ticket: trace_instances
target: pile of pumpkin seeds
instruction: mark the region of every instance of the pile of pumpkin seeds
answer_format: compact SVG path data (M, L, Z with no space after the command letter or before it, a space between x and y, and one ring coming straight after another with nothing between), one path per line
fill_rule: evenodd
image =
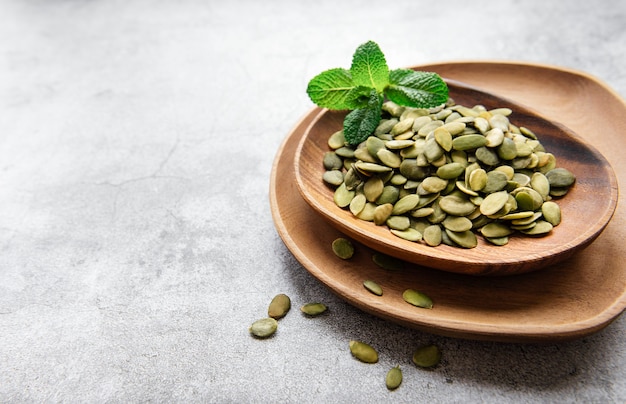
M443 244L465 248L477 247L477 233L495 245L506 245L513 233L535 236L546 235L561 222L561 210L554 198L564 196L575 181L575 176L565 168L557 167L555 156L544 148L535 134L528 128L515 126L509 119L513 110L506 108L487 109L480 105L469 107L455 104L451 98L446 104L434 109L405 108L388 101L383 104L384 116L373 135L357 146L347 145L342 130L332 134L328 140L330 150L323 157L324 172L323 180L334 188L334 202L341 208L349 209L356 218L387 226L394 235L404 239L432 246Z

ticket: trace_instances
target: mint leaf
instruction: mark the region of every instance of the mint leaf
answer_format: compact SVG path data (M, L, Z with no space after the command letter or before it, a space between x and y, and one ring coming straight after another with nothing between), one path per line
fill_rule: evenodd
M415 71L408 69L397 69L390 72L389 77L390 84L385 90L385 95L392 101L400 105L421 108L431 108L442 104L446 102L448 98L448 88L446 84L438 74L429 72Z
M334 68L323 72L311 79L307 87L307 93L312 101L320 107L338 110L347 109L353 109L357 106L354 102L356 95L350 93L357 88L352 79L350 71L342 68Z
M378 94L376 90L372 89L370 95L366 108L358 108L349 113L345 118L343 124L344 136L348 144L352 145L356 145L367 139L374 131L380 122L381 118L381 112L383 97Z
M384 54L376 43L372 41L368 41L357 48L353 56L352 64L350 70L354 83L357 85L373 88L379 93L382 93L385 88L389 83L389 69L386 62Z

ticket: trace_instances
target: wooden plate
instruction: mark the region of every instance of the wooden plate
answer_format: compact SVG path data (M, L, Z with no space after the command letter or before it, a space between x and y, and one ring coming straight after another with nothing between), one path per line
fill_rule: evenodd
M626 249L623 244L626 233L626 215L619 203L612 220L601 235L583 251L560 263L540 271L506 277L475 277L410 265L405 270L393 272L383 270L371 262L372 249L359 244L355 256L349 261L341 261L331 252L330 243L343 234L331 226L302 199L295 184L294 155L299 141L310 123L321 110L315 107L293 128L277 152L270 179L270 205L276 229L285 244L303 266L320 281L348 302L369 313L411 327L437 334L463 338L513 342L547 342L577 338L596 332L611 323L626 307ZM493 62L457 62L418 66L420 70L436 71L444 77L468 83L540 111L547 119L564 124L585 139L592 142L613 166L619 183L626 178L626 161L620 156L626 145L626 105L620 97L600 81L581 72L533 64ZM435 304L432 310L419 309L405 303L400 295L407 287L421 290L433 298ZM370 294L361 285L366 278L376 280L386 292L380 297Z
M313 120L300 139L294 160L297 185L304 200L335 227L352 238L376 250L413 263L452 272L477 275L508 275L533 271L561 261L589 245L607 225L615 210L618 192L615 174L606 159L591 145L565 127L551 122L522 106L457 82L448 81L450 96L459 104L469 106L480 104L489 109L507 106L515 112L508 118L519 127L526 127L535 132L547 150L556 156L558 166L567 168L576 175L577 181L565 198L558 199L564 221L545 237L532 237L513 235L505 247L495 246L478 236L478 247L465 250L445 245L432 248L421 242L407 241L391 234L386 226L377 226L373 223L356 219L349 210L338 208L333 200L333 189L321 181L324 170L322 163L324 154L330 150L327 144L330 135L341 129L346 112L323 110Z

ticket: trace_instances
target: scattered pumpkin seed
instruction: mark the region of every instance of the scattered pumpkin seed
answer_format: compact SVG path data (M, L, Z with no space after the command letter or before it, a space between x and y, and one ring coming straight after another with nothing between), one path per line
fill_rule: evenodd
M323 313L327 310L327 306L322 303L319 303L315 302L317 303L308 303L304 305L301 307L301 311L305 314L309 316L315 316L319 315Z
M412 360L415 365L422 368L431 368L435 366L440 363L441 357L441 352L439 348L435 345L426 345L416 349L412 357Z
M249 332L254 336L258 338L268 338L276 332L278 326L278 322L273 318L269 317L267 318L259 319L252 323L252 324L249 328Z
M349 347L352 354L355 358L365 363L374 363L378 362L378 353L373 347L366 343L354 340L349 341Z
M390 390L394 390L398 388L402 382L403 378L402 372L399 366L397 366L392 368L387 372L385 381L386 387Z
M332 243L332 249L336 256L344 260L349 259L353 256L354 252L354 247L352 243L347 239L341 237L336 239Z
M363 282L365 289L378 296L382 296L383 292L382 288L379 284L372 280L367 280Z
M268 308L268 316L277 320L283 317L287 314L291 307L291 301L289 297L285 294L277 294L272 300Z
M412 289L408 289L403 292L403 299L408 303L417 307L429 309L432 309L433 305L432 299L423 293Z

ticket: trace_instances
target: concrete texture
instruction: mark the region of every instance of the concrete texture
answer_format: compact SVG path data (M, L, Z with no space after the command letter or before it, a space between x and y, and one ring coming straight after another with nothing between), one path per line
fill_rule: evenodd
M323 69L347 65L356 46L371 38L380 44L392 68L446 60L495 59L539 62L583 70L602 79L624 97L626 93L626 3L618 1L377 1L151 1L1 0L0 9L0 403L41 402L208 402L217 403L518 402L617 403L626 401L626 319L622 316L600 333L572 342L537 346L466 341L435 336L396 326L358 311L335 296L302 268L279 239L270 216L268 193L271 165L277 148L296 121L313 106L304 93L308 80ZM281 291L291 296L295 307L314 299L327 303L332 312L318 319L305 319L295 310L281 321L278 335L267 341L254 340L246 331L251 322L264 315L270 298ZM410 365L410 355L418 343L437 342L445 353L443 363L436 371L420 371ZM381 363L368 366L351 359L346 343L355 336L381 348ZM399 363L405 370L404 384L390 393L383 384L386 371Z

